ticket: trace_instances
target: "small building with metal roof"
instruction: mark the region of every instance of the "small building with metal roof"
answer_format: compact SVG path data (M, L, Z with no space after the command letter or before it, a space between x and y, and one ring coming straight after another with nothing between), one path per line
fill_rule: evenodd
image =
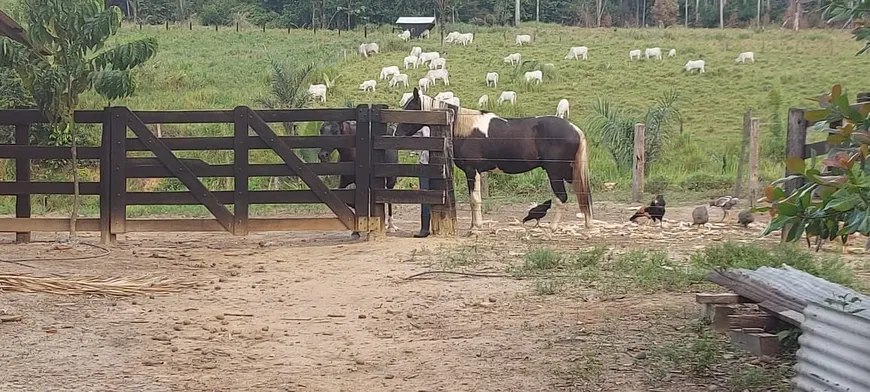
M417 38L426 30L432 30L435 25L435 19L434 15L429 17L399 17L395 22L402 31L406 30L410 31L412 37Z

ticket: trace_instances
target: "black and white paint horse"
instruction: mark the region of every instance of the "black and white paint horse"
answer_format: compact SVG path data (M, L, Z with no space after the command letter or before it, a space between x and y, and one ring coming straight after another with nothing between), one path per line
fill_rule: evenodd
M541 167L546 171L552 190L556 196L556 212L551 227L556 230L560 221L563 204L567 201L566 182L572 184L587 228L592 224L592 205L587 144L584 134L578 127L563 119L553 116L505 119L489 112L456 107L422 94L415 88L411 98L404 106L405 110L430 110L444 107L455 114L453 126L453 148L454 162L466 175L472 210L472 229L479 229L482 223L480 173L491 171L499 171L511 174L523 173ZM396 135L412 136L423 124L399 124Z
M320 135L325 136L355 135L356 131L356 121L327 121L322 124L320 131ZM356 148L338 148L339 158L339 162L355 162L356 154ZM389 232L394 232L398 230L393 221L393 213L392 204L387 204L388 209L385 223ZM343 189L355 183L355 175L341 175L339 181L339 188ZM398 163L398 150L385 150L385 163ZM335 149L322 148L318 154L319 160L324 163L329 162L330 156ZM393 189L397 182L397 177L386 177L386 189ZM350 208L355 208L354 204L349 203ZM353 235L359 237L358 232L354 232Z

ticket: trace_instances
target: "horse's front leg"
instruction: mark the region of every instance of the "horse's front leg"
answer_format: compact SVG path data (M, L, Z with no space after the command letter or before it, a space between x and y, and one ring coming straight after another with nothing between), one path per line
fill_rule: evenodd
M467 183L469 191L469 196L472 213L472 217L471 230L480 229L482 225L482 211L481 206L482 202L481 189L481 180L480 173L476 170L467 170L465 174L466 174Z
M393 208L391 203L387 203L387 218L386 216L387 224L387 231L393 233L398 232L399 228L395 225L393 215Z
M555 231L558 227L561 217L564 204L568 200L567 193L565 187L565 181L561 179L557 179L555 180L551 178L550 183L552 189L556 197L555 204L555 215L552 223L551 224L551 229Z

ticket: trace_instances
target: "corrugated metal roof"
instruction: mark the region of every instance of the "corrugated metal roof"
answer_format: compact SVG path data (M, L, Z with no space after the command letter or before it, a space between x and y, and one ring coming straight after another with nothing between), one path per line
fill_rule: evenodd
M399 17L395 23L398 24L435 24L435 17Z
M849 314L814 302L809 304L804 311L805 320L801 327L803 333L798 340L800 347L797 353L796 375L792 383L795 391L818 392L826 391L833 392L870 392L870 319L856 314Z

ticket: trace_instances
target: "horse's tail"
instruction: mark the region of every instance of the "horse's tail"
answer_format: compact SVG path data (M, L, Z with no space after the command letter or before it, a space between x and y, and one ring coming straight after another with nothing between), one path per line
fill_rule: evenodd
M577 197L580 210L584 215L585 227L591 227L592 215L592 206L591 189L589 171L589 163L587 142L584 133L577 127L571 124L577 132L579 137L579 141L573 165L573 174L572 183Z

